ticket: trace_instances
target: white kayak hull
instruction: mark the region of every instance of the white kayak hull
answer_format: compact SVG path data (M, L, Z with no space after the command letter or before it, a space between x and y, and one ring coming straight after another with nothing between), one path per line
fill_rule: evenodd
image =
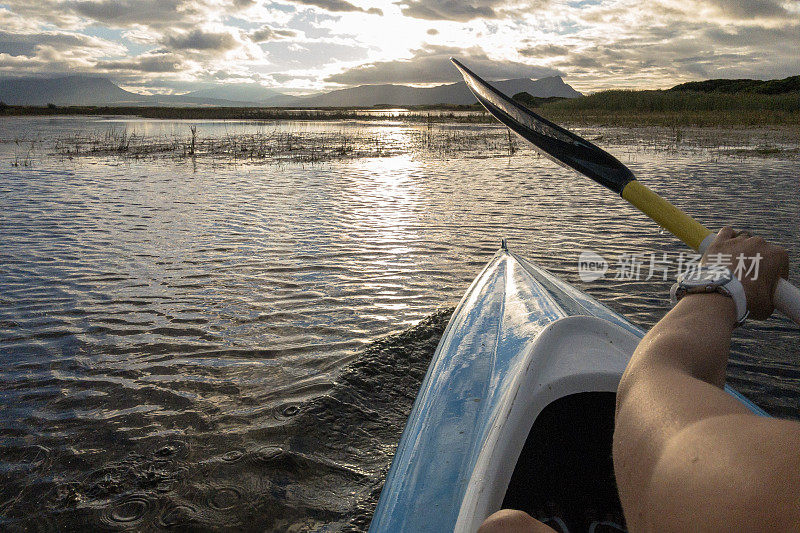
M602 461L605 469L592 483L579 481L574 492L586 496L581 505L596 505L593 493L605 493L618 504L610 463L610 440L613 427L613 396L624 368L644 332L594 299L502 248L473 282L454 313L430 365L397 450L370 527L375 532L459 531L474 532L485 518L506 503L521 507L518 492L527 492L526 484L569 482L570 472L560 476L546 465L535 465L536 461L555 464L564 462L551 454L558 454L560 443L548 438L548 433L579 441L570 449L571 461ZM588 433L603 432L595 441L578 434L559 433L559 428L537 428L535 422L541 418L559 425L559 417ZM756 413L761 410L736 393L731 392ZM589 459L590 443L599 449L597 458ZM525 454L537 457L525 464ZM602 483L613 485L604 492ZM574 469L587 468L576 463ZM571 422L568 417L582 418Z

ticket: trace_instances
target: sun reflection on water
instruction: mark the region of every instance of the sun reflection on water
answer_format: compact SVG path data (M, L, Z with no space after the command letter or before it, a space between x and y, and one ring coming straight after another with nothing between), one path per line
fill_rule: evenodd
M419 200L420 163L408 155L395 157L366 159L353 166L352 182L350 191L352 204L358 207L350 212L351 231L364 239L361 246L366 254L365 280L372 289L373 300L371 318L383 321L399 311L409 308L408 298L397 287L402 285L403 277L409 268L413 267L415 246L423 238L418 234L420 209Z
M387 245L381 252L392 254L400 254L409 249L406 245L409 239L414 239L415 233L408 228L417 218L418 194L417 179L421 165L408 154L396 157L368 159L359 163L354 185L355 191L360 208L356 212L355 224L378 233L382 243Z

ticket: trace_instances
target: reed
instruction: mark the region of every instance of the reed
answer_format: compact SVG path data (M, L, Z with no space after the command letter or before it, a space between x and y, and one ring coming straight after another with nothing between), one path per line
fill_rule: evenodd
M437 159L507 157L530 154L530 148L502 125L424 124L395 124L388 126L366 123L360 126L346 123L338 130L328 126L320 131L299 126L295 129L284 124L268 130L215 134L213 129L206 132L196 125L186 126L185 134L168 136L143 135L113 128L67 135L54 140L52 152L63 158L72 159L80 157L109 157L134 160L165 158L177 160L207 161L216 164L322 163L330 161L408 155ZM673 121L669 126L598 129L595 125L577 126L576 132L601 146L613 146L620 157L635 158L638 152L653 150L688 153L697 152L703 157L797 157L800 153L800 139L797 128L697 128ZM21 166L31 159L22 155L16 161ZM24 146L23 141L17 140L17 146Z
M610 90L574 99L567 99L546 103L537 108L538 112L556 121L613 126L648 125L676 125L710 127L729 126L800 125L800 92L773 95L750 93L715 93L684 91L638 91Z
M497 155L513 156L518 150L517 140L504 127L466 127L456 124L406 128L400 136L393 130L371 127L343 129L337 132L320 132L278 130L218 135L204 135L195 125L189 126L186 136L144 136L113 129L72 134L56 139L53 145L53 153L68 159L79 157L114 157L128 159L143 159L163 157L175 159L187 158L236 163L285 162L317 163L335 160L374 157L389 157L401 154L422 154L445 158L457 155L471 155L482 157Z

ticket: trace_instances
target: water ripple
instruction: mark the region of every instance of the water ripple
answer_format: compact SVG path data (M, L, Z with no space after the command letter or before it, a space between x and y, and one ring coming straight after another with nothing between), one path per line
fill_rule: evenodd
M503 145L475 144L482 134L503 138L504 130L491 127L348 123L274 125L317 134L327 127L356 136L390 136L400 155L311 165L248 165L143 159L123 161L109 157L63 160L36 149L32 169L9 168L14 146L0 142L0 366L0 511L0 524L27 529L128 529L179 528L298 529L364 527L426 365L447 317L435 309L453 305L505 236L515 251L553 271L646 328L667 312L667 280L632 281L612 277L586 284L577 279L578 251L592 248L614 263L622 254L640 252L678 253L683 248L630 206L589 181L523 149L508 158ZM797 161L790 156L742 157L741 150L772 135L776 144L794 144L782 132L684 132L682 147L668 129L637 131L608 128L592 132L596 140L624 160L646 183L714 228L728 222L791 246L793 280L800 280L800 202ZM794 327L781 317L737 331L729 380L773 413L796 417L800 391ZM97 127L176 135L189 125L180 121L111 121L84 117L0 121L0 139L39 129L44 139ZM265 125L200 122L200 132L251 131ZM420 148L420 140L430 133L438 144ZM422 322L399 337L384 337Z

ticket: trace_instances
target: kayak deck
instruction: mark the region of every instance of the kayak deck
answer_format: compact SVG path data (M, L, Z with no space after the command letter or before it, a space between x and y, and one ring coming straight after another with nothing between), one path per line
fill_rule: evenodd
M474 281L457 308L434 356L397 450L371 525L371 531L433 531L474 530L473 522L484 519L486 508L500 508L515 464L537 414L550 402L571 392L614 391L620 375L642 332L601 304L505 249L499 251Z
M540 517L552 512L582 529L588 514L599 518L620 516L610 452L615 394L621 374L644 332L592 298L503 248L497 253L471 285L457 307L435 353L402 436L370 526L374 532L421 531L475 531L486 516L503 507L522 509Z

